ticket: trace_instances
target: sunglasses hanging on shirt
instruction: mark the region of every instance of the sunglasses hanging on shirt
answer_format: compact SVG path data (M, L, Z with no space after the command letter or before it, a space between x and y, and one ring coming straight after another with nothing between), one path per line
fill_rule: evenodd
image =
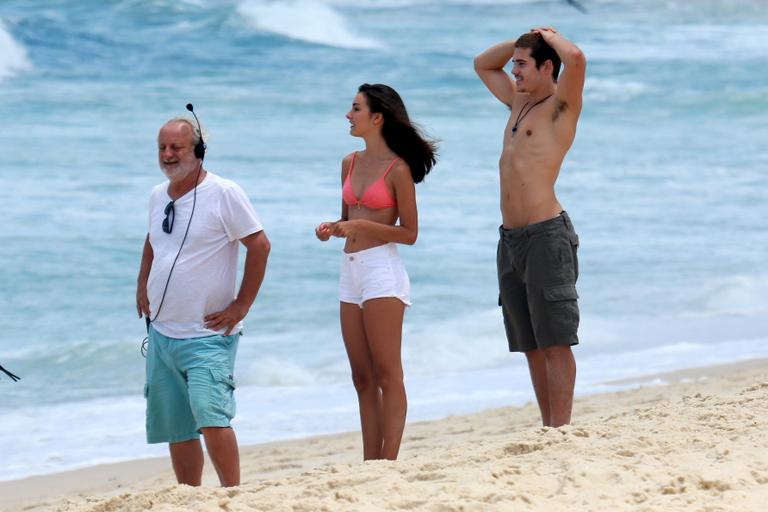
M172 199L167 205L164 210L165 217L162 223L162 229L164 233L171 234L175 217L174 202Z

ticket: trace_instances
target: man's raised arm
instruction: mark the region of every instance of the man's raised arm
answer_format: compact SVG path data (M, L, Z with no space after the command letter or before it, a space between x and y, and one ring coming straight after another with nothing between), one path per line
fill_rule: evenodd
M540 34L544 41L552 47L560 58L564 67L559 79L555 96L561 110L573 112L578 116L581 110L586 68L586 59L582 51L573 43L565 38L553 28L535 28L533 32Z
M515 40L510 40L496 45L484 51L474 59L474 67L476 72L480 78L493 95L503 103L511 108L517 89L514 80L504 71L503 67L509 62L513 55L515 50Z

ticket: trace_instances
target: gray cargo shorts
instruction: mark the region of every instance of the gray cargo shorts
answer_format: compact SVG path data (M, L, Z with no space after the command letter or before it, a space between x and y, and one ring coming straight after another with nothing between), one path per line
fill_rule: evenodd
M499 287L499 304L502 308L504 322L510 352L524 352L556 346L569 346L578 344L579 307L577 303L578 295L575 287L578 276L578 266L577 251L579 240L568 215L564 210L555 218L518 228L508 229L501 227L497 253L497 263Z

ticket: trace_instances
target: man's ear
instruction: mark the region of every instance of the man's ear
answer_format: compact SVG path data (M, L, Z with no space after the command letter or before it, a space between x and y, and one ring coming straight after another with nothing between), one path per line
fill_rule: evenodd
M542 64L541 68L542 72L551 77L553 72L554 65L551 59L546 59Z

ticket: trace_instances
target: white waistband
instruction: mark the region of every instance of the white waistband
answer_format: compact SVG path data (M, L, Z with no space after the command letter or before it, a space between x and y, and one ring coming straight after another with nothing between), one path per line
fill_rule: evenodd
M355 252L349 253L344 252L343 254L345 259L352 261L362 259L369 260L373 260L381 258L387 258L399 255L396 244L390 242L374 247Z

